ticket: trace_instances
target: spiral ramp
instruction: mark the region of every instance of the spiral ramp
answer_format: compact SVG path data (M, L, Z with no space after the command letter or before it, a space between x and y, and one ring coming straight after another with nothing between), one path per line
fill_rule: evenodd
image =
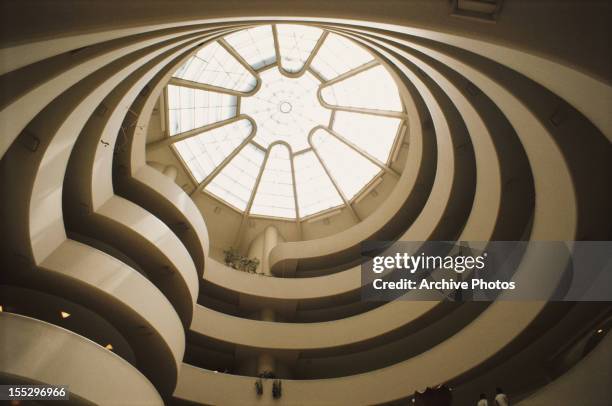
M281 2L265 2L259 7L234 1L208 3L186 2L77 3L4 3L0 75L2 234L0 376L2 381L69 385L73 403L116 404L307 405L408 404L415 391L443 383L452 387L456 404L469 404L483 388L501 385L524 405L560 404L557 395L586 396L565 390L594 368L609 376L612 366L602 362L611 345L607 336L590 353L556 375L549 365L611 319L609 303L395 301L385 304L360 302L359 243L370 239L416 241L439 240L610 240L612 227L612 141L610 61L584 49L565 29L568 16L579 12L596 27L582 34L592 40L604 6L596 4L580 9L580 2L534 7L519 1L505 1L495 24L452 15L448 1L434 1L331 4L317 1L293 9ZM406 163L394 189L374 213L350 228L328 237L277 243L267 258L274 277L265 278L231 269L212 257L206 221L193 199L175 182L147 163L147 137L157 103L173 73L204 44L240 29L279 20L311 24L350 39L368 48L392 73L399 85L406 115ZM535 252L525 252L516 279L542 284L551 295L561 281L546 274L566 265L562 258L555 263ZM253 388L260 362L271 364L284 384L282 398L258 397ZM521 34L521 26L537 26L546 15L551 18L530 36ZM554 34L567 44L562 50L546 41ZM272 381L264 381L266 394Z

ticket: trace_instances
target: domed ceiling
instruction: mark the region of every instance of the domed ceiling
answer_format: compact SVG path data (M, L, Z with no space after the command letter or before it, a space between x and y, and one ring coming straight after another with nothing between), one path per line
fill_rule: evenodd
M391 167L398 144L404 111L397 85L389 72L369 51L345 37L316 27L290 24L261 25L234 32L199 49L175 72L167 88L167 115L171 146L197 185L196 192L207 193L238 211L253 216L301 220L338 207L347 206L385 173L399 176Z

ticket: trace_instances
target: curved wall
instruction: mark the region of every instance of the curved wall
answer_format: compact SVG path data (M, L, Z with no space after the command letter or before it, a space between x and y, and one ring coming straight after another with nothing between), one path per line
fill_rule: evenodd
M349 3L316 1L294 7L266 1L256 6L230 0L203 8L197 2L119 3L42 2L33 10L27 1L1 6L13 19L3 21L0 80L2 227L7 241L2 246L2 285L39 291L82 307L105 320L101 329L127 349L112 353L84 337L92 333L78 316L72 332L62 329L60 321L50 323L4 311L0 317L11 354L38 354L43 338L49 347L70 345L70 351L47 351L45 368L36 368L38 360L0 357L0 373L27 381L68 384L78 397L95 403L188 401L203 404L376 404L406 401L417 390L446 382L467 400L489 371L503 377L531 367L530 380L544 383L545 371L534 368L536 351L543 359L570 340L562 331L570 325L587 333L610 307L577 304L571 313L564 304L546 302L473 304L399 301L369 307L359 303L359 243L369 239L430 240L606 240L611 230L612 139L610 65L599 38L603 22L599 3L566 2L554 8L521 1L506 1L496 24L454 16L447 1ZM198 203L171 179L147 164L146 144L154 111L171 75L198 47L231 31L263 22L288 20L315 24L365 45L391 69L404 88L408 144L405 167L393 191L370 217L337 235L306 241L278 242L264 261L274 276L240 273L212 260L208 223L221 220L202 216ZM557 288L567 260L527 250L516 280L544 281L550 294ZM257 398L252 385L264 366L283 378L283 398L271 399L271 380L264 381L265 396ZM100 399L101 392L87 383L99 379L114 399ZM579 363L560 384L591 364L592 356ZM550 399L548 388L523 401ZM512 395L524 398L527 385L514 387ZM114 371L125 380L102 376L104 371ZM185 348L195 365L183 364ZM587 40L595 43L588 52L582 44ZM97 371L90 360L106 367ZM590 24L576 21L575 13Z

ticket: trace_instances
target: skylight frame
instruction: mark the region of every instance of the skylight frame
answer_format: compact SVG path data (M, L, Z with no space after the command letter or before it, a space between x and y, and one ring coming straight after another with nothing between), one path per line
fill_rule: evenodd
M308 139L313 151L319 160L341 197L347 207L348 207L355 218L359 221L361 220L353 208L351 202L355 197L360 195L363 191L367 183L361 185L361 187L354 192L352 196L347 196L345 188L341 185L342 179L336 177L329 166L332 161L327 162L321 155L321 150L314 144L313 139L314 135L319 131L323 131L328 133L331 139L337 140L339 143L343 144L341 140L334 136L328 128L320 126L312 129ZM365 159L360 153L344 143L348 151L349 150L355 152L362 158L359 159ZM382 170L379 166L377 172L373 173L370 179L375 177L381 173ZM372 167L377 167L373 162L368 162Z
M199 59L206 62L198 56L199 52L211 47L216 47L229 55L250 75L254 77L255 81L255 85L252 89L246 90L239 90L199 81L188 78L177 76L178 71L174 73L170 79L170 83L181 86L197 88L222 93L227 93L239 96L248 96L256 93L261 85L261 80L257 72L226 42L222 38L209 42L191 55L181 66L180 70L189 63L192 63L193 59ZM232 72L226 71L225 73L229 76Z
M196 131L197 129L189 132L189 134L180 138L170 137L170 148L179 156L181 156L181 161L199 188L203 188L231 160L233 156L237 155L244 146L249 143L256 132L256 125L250 117L246 116L232 118L232 119L221 122L218 122L208 126L204 131ZM232 126L242 121L248 122L251 128L249 134L230 151L226 157L222 158L220 163L215 165L200 181L193 171L183 155L179 152L178 144L188 141L200 136L206 137L213 131L221 129L228 126Z
M290 145L281 141L271 144L268 148L265 163L261 169L261 176L256 185L256 189L254 191L253 201L248 211L249 215L253 215L265 217L283 218L292 220L299 217L298 212L298 208L296 204L296 189L294 181L295 179L295 175L292 150ZM256 213L253 211L258 198L263 198L266 196L261 189L264 185L263 180L269 170L271 172L275 170L267 167L271 164L272 155L275 149L283 150L286 152L287 162L289 168L288 175L290 184L291 194L290 196L285 196L286 199L290 199L292 207L286 207L281 209L289 211L293 210L293 216L276 215L267 213ZM263 208L268 206L268 204L259 204Z
M224 170L229 168L233 160L239 157L242 152L246 153L245 149L252 149L260 152L264 155L261 162L259 165L258 173L254 180L253 184L250 188L249 199L245 201L246 204L244 208L240 208L233 203L206 188L215 183L216 176L204 187L200 190L210 195L215 195L216 199L221 201L240 212L247 213L250 211L256 191L265 167L269 153L269 151L262 150L253 143L249 142L235 154L219 172L219 176ZM242 173L247 171L241 170ZM223 189L227 189L224 185ZM234 183L238 183L236 180Z
M301 221L311 218L318 215L323 212L344 207L347 204L338 191L336 186L323 165L313 149L309 148L308 150L303 150L298 153L293 155L294 175L296 189L298 192L296 195L296 204L299 209L305 211L300 211L301 215ZM306 187L312 186L298 178L298 173L303 174L295 169L299 159L306 159L307 156L319 167L322 173L323 183L329 183L329 185L322 185L319 183L318 187L324 186L329 194L326 200L320 200L314 203L320 204L325 201L325 208L314 211L306 209L313 204L303 207L300 201L302 196L299 192L298 186ZM309 171L310 181L314 176L321 177L316 172ZM325 190L320 191L325 192Z
M337 132L331 128L322 126L314 127L314 130L321 129L326 131L330 134L335 138L348 147L353 150L376 166L377 166L384 172L388 173L392 176L398 178L400 176L398 172L387 164L388 158L386 162L380 160L368 152ZM393 149L392 145L388 154L391 155ZM398 125L398 129L402 122L401 120ZM396 135L397 137L397 130Z
M318 90L318 97L320 102L324 107L337 110L384 116L398 118L407 118L403 101L401 95L398 90L398 97L399 105L397 110L391 110L383 108L362 107L332 104L326 101L323 95L323 90L346 81L351 80L363 73L376 69L384 69L386 74L389 76L384 79L390 79L397 89L398 85L389 71L380 63L376 61L373 63L367 63L356 68L340 76L333 80L322 82Z
M398 176L397 172L390 167L390 165L393 161L393 156L397 146L398 142L401 144L403 140L399 140L402 129L406 122L406 119L400 118L386 117L374 114L367 114L356 112L333 110L333 114L327 129L333 134L339 138L348 145L366 155L370 156L372 161L374 162L387 172L392 172L393 176ZM391 136L392 141L386 154L386 158L384 160L360 146L349 137L345 136L342 130L337 128L338 124L338 115L347 116L345 115L357 116L367 120L368 118L377 120L381 118L389 119L395 121L395 130L392 137Z
M219 40L224 44L228 46L245 62L249 65L252 70L256 72L263 68L273 64L278 60L278 56L275 44L274 34L272 25L257 25L240 30L226 35ZM258 41L253 39L253 31L259 31L266 30L266 28L270 30L269 36L270 48L266 50L266 44L262 44L261 37ZM240 44L234 39L238 36L248 36L250 43L246 45ZM254 51L261 56L263 51L272 54L270 60L270 54L265 57L251 60L250 56ZM245 56L246 48L249 52L249 56ZM262 35L259 32L255 35Z
M298 77L310 70L310 66L324 43L330 31L317 27L313 27L321 30L321 34L313 47L310 51L310 53L300 70L294 71L290 71L285 68L282 63L280 41L278 31L278 25L293 25L305 27L311 27L311 26L303 24L281 23L283 24L273 24L272 26L277 56L277 65L280 72L287 77ZM320 75L316 75L317 79L322 81Z
M237 116L238 97L227 93L214 92L207 90L178 86L169 83L166 87L166 94L168 118L167 124L170 136L174 136L219 122L227 120ZM203 125L196 126L195 123L197 119L195 111L199 109L203 109L208 111L211 116L218 116L215 118L207 117ZM192 109L194 125L189 128L185 129L186 125L183 121L183 111ZM191 95L190 99L193 103L184 103L183 91ZM172 114L173 110L181 113L173 123ZM202 106L198 106L197 100L201 98L205 102ZM180 127L178 132L174 132L174 123ZM171 93L178 93L175 97L176 101L171 97Z
M320 105L317 94L320 83L315 77L308 72L297 78L287 78L277 69L272 72L261 72L261 78L266 80L267 84L262 85L261 92L251 98L245 99L241 106L242 113L250 115L259 123L259 131L254 140L266 148L276 141L283 141L288 143L295 153L308 147L307 139L308 131L314 126L328 122L332 111ZM283 100L283 93L295 98L294 108L295 112L291 115L287 115L274 111L278 102Z
M353 70L357 69L363 65L376 60L375 55L360 44L338 33L329 31L324 42L310 64L309 69L315 71L320 78L321 76L323 82L327 82ZM336 68L330 70L329 60L335 60L336 64ZM352 54L350 59L346 54ZM346 60L354 60L350 63ZM327 52L329 48L332 52ZM358 63L354 63L355 59Z
M340 193L340 189L333 177L329 172L325 163L320 157L317 150L309 142L309 147L296 152L290 151L291 175L293 190L295 218L291 218L250 213L261 179L268 156L274 143L265 148L254 140L257 133L257 126L253 119L253 131L235 152L235 156L247 145L252 145L265 153L264 159L261 165L247 205L243 210L209 191L205 188L231 161L230 156L216 168L213 175L198 183L175 148L171 148L183 165L196 186L192 194L201 192L243 214L243 219L248 217L259 218L269 218L279 220L296 222L300 230L300 223L346 207L356 221L361 221L353 206L371 186L386 174L399 178L399 173L390 166L402 143L398 138L405 126L406 115L403 100L401 102L402 111L391 111L328 105L322 100L321 89L331 85L380 64L378 58L370 51L371 60L328 80L321 77L311 65L327 38L332 32L324 29L302 69L297 72L287 72L281 67L276 24L271 24L275 46L275 61L256 69L240 56L223 37L216 41L257 78L256 88L249 92L242 92L195 82L191 83L174 77L170 80L170 84L232 95L236 97L236 111L234 119L241 117L248 117L241 112L242 97L247 97L257 92L261 86L261 73L269 69L277 68L284 76L295 77L308 72L321 82L318 91L318 98L322 106L330 109L329 123L319 125L312 129L311 134L318 128L322 128L343 144L381 169L350 199L340 194L343 203L320 211L303 216L300 212L296 187L295 157L303 153L312 152L317 158L336 190ZM336 111L341 111L386 117L400 118L395 137L386 162L382 162L357 146L353 145L333 129ZM340 34L332 33L350 41L361 49L367 49ZM172 145L164 139L155 143ZM166 88L164 91L166 106L168 98ZM189 134L175 134L172 138L183 135L192 136ZM166 129L169 129L169 121L166 116ZM397 89L400 99L403 98Z

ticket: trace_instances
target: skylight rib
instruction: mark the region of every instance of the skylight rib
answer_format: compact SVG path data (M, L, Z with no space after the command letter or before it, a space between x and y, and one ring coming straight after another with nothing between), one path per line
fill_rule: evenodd
M262 86L255 96L246 97L241 100L241 112L251 117L257 122L258 128L254 141L266 148L275 141L285 141L290 145L293 151L297 152L309 147L307 137L310 130L317 125L323 125L328 123L332 111L323 107L318 100L317 93L320 83L313 75L308 72L298 78L289 78L281 74L278 69L274 68L261 73ZM288 111L283 111L285 106Z
M252 133L252 125L249 120L244 119L202 133L196 136L179 141L173 144L197 182L201 182Z
M370 53L361 47L346 38L331 32L326 38L321 47L318 51L311 64L311 68L326 80L330 80L336 77L368 62L374 59Z
M237 97L231 95L171 85L168 85L169 132L171 136L210 124L228 119L236 115Z
M318 129L312 135L312 143L314 147L336 183L347 199L351 199L374 177L380 172L380 168L351 148L336 138L326 130Z
M324 102L334 106L348 107L402 112L402 104L397 89L397 87L393 79L383 66L377 66L333 84L322 88L321 93Z
M216 42L214 42L202 48L193 56L180 68L175 72L174 77L192 81L222 88L242 92L249 92L256 88L257 82L257 78L254 76L224 48Z
M362 150L366 152L383 163L387 163L401 122L400 119L357 113L340 111L336 111L333 126L333 130Z
M295 73L300 72L304 67L319 39L324 31L316 27L288 24L279 24L276 26L278 39L280 55L280 65L286 72Z
M270 24L239 31L229 35L224 38L227 43L255 70L273 64L276 60L276 56L272 31Z
M307 152L294 156L294 162L297 196L298 206L301 217L305 217L331 208L343 205L342 199L319 161L312 150Z
M246 209L259 172L265 156L265 152L253 145L249 143L221 170L205 188L205 190L220 198L229 204L242 211Z
M290 151L286 146L277 144L271 148L260 180L250 212L251 214L287 218L295 218L296 214L293 187Z

